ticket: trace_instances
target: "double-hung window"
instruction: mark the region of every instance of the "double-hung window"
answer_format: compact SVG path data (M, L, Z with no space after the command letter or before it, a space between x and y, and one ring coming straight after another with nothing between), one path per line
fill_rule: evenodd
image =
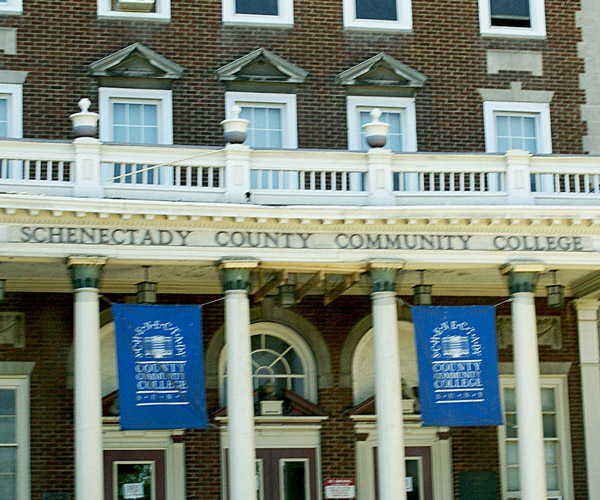
M391 30L410 31L412 28L412 19L411 0L343 0L343 6L344 24L345 28L354 29L379 30Z
M170 0L97 0L97 13L98 17L118 19L122 19L156 21L169 21L170 17Z
M297 148L296 94L290 94L231 92L227 92L225 100L226 108L226 117L230 119L233 106L237 104L243 109L239 116L250 121L245 144L253 148Z
M119 88L100 88L99 93L100 127L100 139L105 142L111 142L143 145L172 144L172 94L170 90L137 89ZM123 163L115 163L112 168L105 168L105 177L120 177L114 181L118 183L155 184L161 181L155 170L146 168L145 164ZM160 172L166 172L167 168L161 168Z
M410 151L417 151L416 133L415 102L413 98L375 97L348 96L347 101L348 149L367 151L368 147L362 125L372 121L371 111L376 108L381 109L382 113L380 120L389 123L387 143L385 147L395 152Z
M293 0L222 0L222 13L224 22L232 24L266 24L278 26L293 26Z
M29 500L29 383L27 377L18 377L12 378L0 377L0 497L4 500Z
M0 14L16 15L23 13L22 0L0 0Z
M544 449L547 497L561 497L565 500L573 499L572 486L568 415L565 378L561 377L546 377L542 376L540 381L541 392ZM501 380L505 425L499 428L499 435L501 456L503 500L520 499L518 420L514 383L514 379L502 376Z
M0 138L18 138L22 137L22 86L18 84L0 84Z
M546 34L544 8L544 0L479 0L480 30L483 35L534 37L544 37Z
M533 154L538 153L552 153L549 104L542 103L498 102L490 101L484 103L484 126L487 152L493 152L504 153L509 150L516 149L527 151Z

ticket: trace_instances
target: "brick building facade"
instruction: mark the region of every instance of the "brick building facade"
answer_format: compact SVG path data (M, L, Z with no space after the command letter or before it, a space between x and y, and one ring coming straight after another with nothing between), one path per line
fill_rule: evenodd
M358 500L593 499L600 495L600 479L593 473L600 464L600 371L598 341L600 163L593 77L597 63L597 7L586 0L310 0L237 1L123 0L0 0L0 282L6 289L0 308L0 419L0 497L9 500L113 500L123 498L128 468L148 465L143 500L237 500L258 498L262 500L324 500L326 478L353 479ZM202 304L209 429L124 431L119 428L114 333L109 303L142 301L140 282L158 283L158 304ZM496 305L499 369L505 426L423 427L420 416L411 305L418 301L415 286L433 284L433 305ZM267 351L281 358L293 352L288 372L277 373L277 398L284 401L280 414L262 415L257 401L265 385L259 358ZM238 346L252 370L252 382L225 373L225 344ZM237 120L234 104L249 122L247 143L224 145L222 119ZM367 147L362 125L379 119L375 107L389 125L386 148ZM98 130L77 128L76 102L83 97L80 115L100 119ZM399 365L402 377L383 393L378 384ZM557 283L566 299L550 307L548 294ZM376 346L383 338L397 354L386 361ZM284 304L283 285L293 285L292 304ZM531 405L523 405L523 394L533 394ZM246 286L230 285L232 275Z

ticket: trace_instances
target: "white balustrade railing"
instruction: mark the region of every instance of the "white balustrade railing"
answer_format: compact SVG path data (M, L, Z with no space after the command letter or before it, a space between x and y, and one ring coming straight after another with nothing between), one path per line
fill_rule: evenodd
M531 156L524 152L512 151L504 155L441 153L415 153L395 154L379 149L363 153L343 151L255 150L237 145L217 149L177 146L151 146L103 144L93 138L68 142L0 140L0 190L6 192L27 192L60 195L133 199L276 204L382 205L447 204L600 204L600 158L588 156Z

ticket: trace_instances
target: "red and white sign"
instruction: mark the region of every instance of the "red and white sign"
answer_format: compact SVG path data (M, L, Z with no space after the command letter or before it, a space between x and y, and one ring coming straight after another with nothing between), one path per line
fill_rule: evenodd
M355 480L352 478L345 479L341 478L337 478L333 479L325 479L324 484L325 488L325 499L353 499L356 495Z

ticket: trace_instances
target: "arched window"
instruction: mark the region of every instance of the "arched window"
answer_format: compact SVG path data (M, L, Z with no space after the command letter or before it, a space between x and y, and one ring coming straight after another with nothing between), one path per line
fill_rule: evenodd
M372 329L364 334L356 346L352 360L352 379L354 404L359 404L375 394L374 334ZM406 390L411 396L412 388L419 385L417 370L414 332L412 323L399 321L398 328L401 372L401 376L406 386Z
M272 382L278 392L288 389L313 402L317 402L316 371L314 357L307 343L293 330L283 325L275 323L262 322L251 324L251 348L253 388L258 389L268 382ZM221 353L219 367L221 404L225 404L226 396L225 380L227 375L225 356L226 349L224 348Z

